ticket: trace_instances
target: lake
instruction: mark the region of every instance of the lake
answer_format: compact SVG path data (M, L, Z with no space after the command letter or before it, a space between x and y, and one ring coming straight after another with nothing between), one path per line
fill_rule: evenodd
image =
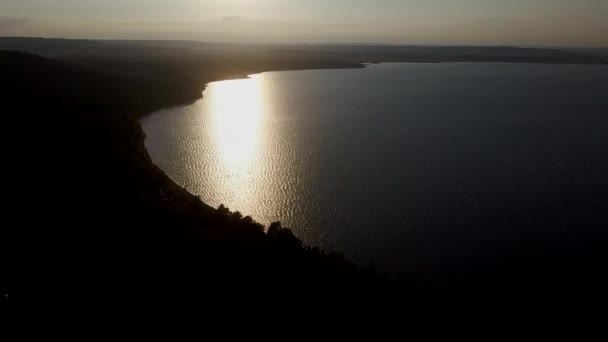
M458 281L461 286L506 280L512 272L523 272L544 279L559 280L562 275L582 272L601 256L608 231L608 66L580 65L500 64L487 63L391 64L371 65L363 69L271 72L254 75L247 79L209 83L201 100L189 105L158 111L140 120L147 137L146 144L153 161L178 183L213 207L222 204L266 224L279 220L307 244L343 252L349 258L388 273L438 283Z

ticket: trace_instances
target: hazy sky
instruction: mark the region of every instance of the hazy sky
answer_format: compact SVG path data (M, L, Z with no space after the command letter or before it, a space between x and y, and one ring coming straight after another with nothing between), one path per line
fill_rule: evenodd
M326 42L375 42L417 44L498 44L551 46L608 46L608 0L213 0L0 0L0 36L32 36L78 38L155 39L190 39L223 42L282 42L303 43Z

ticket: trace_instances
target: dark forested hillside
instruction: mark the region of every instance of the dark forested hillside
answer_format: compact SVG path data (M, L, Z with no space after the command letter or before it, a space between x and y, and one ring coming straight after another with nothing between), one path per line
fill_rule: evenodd
M369 271L360 270L339 253L328 253L305 246L288 230L275 223L267 229L250 218L222 207L218 210L209 207L176 185L149 160L143 144L144 135L136 121L130 117L128 110L134 107L123 85L130 80L116 73L102 72L97 68L60 62L20 52L0 52L3 113L3 139L5 183L8 188L3 227L3 302L15 309L30 310L28 316L33 325L45 322L48 329L98 331L102 335L113 332L108 327L125 325L139 333L138 327L147 313L161 320L171 320L171 310L186 310L190 305L211 308L219 305L257 299L272 302L272 297L301 289L314 293L340 293L374 288L383 285L383 280ZM59 307L83 312L83 316L59 313ZM146 89L138 89L139 95L147 99ZM110 316L100 315L107 310Z
M1 232L0 307L3 322L26 341L34 337L88 340L182 340L181 336L212 338L214 332L249 332L241 327L248 322L271 332L287 327L293 332L326 328L351 336L370 329L378 339L384 333L406 338L422 332L426 337L438 335L531 336L535 340L587 335L606 318L587 309L594 306L572 299L534 310L517 304L498 306L479 297L475 290L437 295L407 280L389 280L366 267L357 266L335 253L308 247L278 222L266 228L240 213L223 208L212 208L177 185L152 163L143 145L145 137L136 119L155 109L197 100L206 82L270 70L360 67L354 54L341 57L309 50L262 52L249 50L246 55L142 52L141 46L126 53L111 49L97 55L97 47L89 52L64 55L52 59L24 52L0 51L0 96L5 197ZM576 284L575 288L587 289L582 298L595 302L606 301L601 279L592 284Z

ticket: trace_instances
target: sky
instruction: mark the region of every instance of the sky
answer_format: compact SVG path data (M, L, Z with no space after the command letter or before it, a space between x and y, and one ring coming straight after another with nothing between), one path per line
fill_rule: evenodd
M197 0L0 0L0 36L25 36L100 39L173 39L218 42L280 43L380 43L403 44L477 45L561 46L608 47L608 0Z

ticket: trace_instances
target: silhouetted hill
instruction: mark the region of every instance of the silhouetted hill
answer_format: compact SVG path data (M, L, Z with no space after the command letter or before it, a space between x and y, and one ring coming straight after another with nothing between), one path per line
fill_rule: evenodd
M360 269L337 253L328 253L304 246L289 230L275 224L266 229L249 218L223 208L213 209L175 184L151 162L143 145L144 134L135 119L151 110L196 100L206 82L270 70L347 67L361 67L356 63L300 51L236 55L176 54L170 56L138 52L128 54L73 54L58 61L22 52L0 51L0 101L4 131L2 135L5 200L1 243L2 257L0 303L4 322L28 341L29 335L75 337L81 340L134 339L182 340L181 336L214 338L214 332L250 331L243 328L248 322L271 332L288 328L293 333L305 329L314 333L322 327L348 335L359 336L362 331L374 331L373 337L411 337L415 334L455 336L459 335L516 336L532 330L535 340L585 336L605 318L592 312L581 312L586 306L574 300L566 305L577 317L553 309L562 303L544 309L481 302L474 289L454 296L436 296L408 281L389 281L370 270ZM585 300L600 301L602 279L595 284L582 284Z
M139 333L139 324L146 324L146 334L155 331L146 320L170 322L174 310L182 311L192 306L205 310L248 301L279 304L285 294L306 290L310 295L328 293L338 297L342 294L381 286L383 280L370 272L362 271L340 255L306 247L288 230L276 224L266 233L263 226L240 214L211 208L176 185L150 162L143 144L144 135L137 122L129 117L124 109L129 107L118 78L87 67L59 62L20 52L0 52L3 116L5 131L3 135L8 204L3 233L4 259L2 293L11 296L2 303L26 311L31 324L49 323L40 329L110 333L112 325L125 324ZM59 307L87 313L82 317L56 312ZM109 309L109 316L100 315Z
M340 44L278 45L213 43L192 41L144 40L81 40L15 37L0 37L0 49L24 51L52 58L72 59L77 58L136 58L143 54L161 57L175 57L196 56L197 58L221 56L231 58L238 56L310 60L338 61L356 63L401 62L487 62L532 63L583 64L608 64L606 49L542 48L507 46L448 46L414 45L364 44Z

